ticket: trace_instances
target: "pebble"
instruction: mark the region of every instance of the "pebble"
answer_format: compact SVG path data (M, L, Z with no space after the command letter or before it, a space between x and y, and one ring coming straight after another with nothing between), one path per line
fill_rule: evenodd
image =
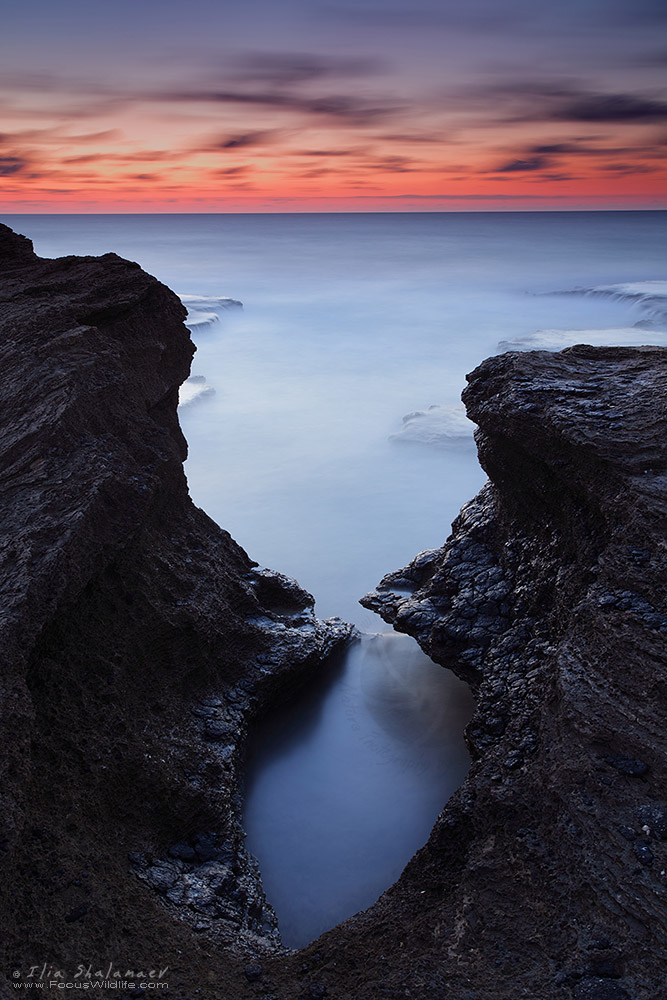
M245 967L244 972L246 979L250 982L254 982L260 979L262 975L262 968L261 964L257 962L253 962Z

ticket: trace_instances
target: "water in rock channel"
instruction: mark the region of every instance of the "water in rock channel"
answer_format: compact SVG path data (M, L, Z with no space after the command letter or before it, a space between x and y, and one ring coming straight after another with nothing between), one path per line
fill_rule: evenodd
M374 215L8 216L2 220L32 238L42 256L114 251L137 262L187 298L198 349L180 418L191 450L186 469L194 499L261 563L296 577L316 597L319 616L338 615L357 624L365 635L289 706L278 706L254 744L248 765L245 821L250 848L257 856L286 944L297 947L377 898L426 839L438 813L469 766L462 734L472 706L467 688L356 602L387 572L406 564L419 550L441 545L461 504L472 496L484 480L458 399L466 372L499 349L560 348L576 342L665 343L665 212ZM221 295L244 301L244 309L225 308Z

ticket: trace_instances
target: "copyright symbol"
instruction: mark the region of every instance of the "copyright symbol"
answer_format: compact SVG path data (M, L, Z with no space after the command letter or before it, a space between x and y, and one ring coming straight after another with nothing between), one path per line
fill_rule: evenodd
M19 978L20 976L20 971L16 970L13 973L13 977L15 978Z

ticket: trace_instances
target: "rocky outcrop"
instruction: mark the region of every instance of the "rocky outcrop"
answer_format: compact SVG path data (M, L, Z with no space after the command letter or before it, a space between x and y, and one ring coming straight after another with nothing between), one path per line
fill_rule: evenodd
M475 760L467 781L440 816L428 844L372 913L376 923L412 912L403 947L421 973L426 997L648 1000L667 996L667 356L663 348L594 348L578 346L559 353L506 354L484 362L470 377L464 400L477 429L478 454L491 482L462 511L444 548L419 554L407 568L389 575L362 603L416 638L433 658L468 680L476 694L476 712L467 734ZM405 967L395 983L414 991L416 979ZM416 892L423 893L423 906L413 907Z
M313 599L292 581L273 571L259 570L238 545L189 500L182 464L187 449L176 414L179 385L188 377L193 351L180 299L139 267L112 254L97 258L38 259L29 241L0 225L0 324L2 331L2 490L0 734L2 776L0 805L2 972L23 981L32 966L49 967L72 977L79 962L106 969L113 961L130 969L170 967L170 988L175 995L200 987L216 988L215 996L243 996L243 966L253 955L278 948L275 918L264 898L255 864L245 851L240 823L239 764L248 725L282 688L316 667L350 632L338 619L322 623L313 615Z
M666 568L667 478L666 350L576 347L561 353L508 354L486 362L472 374L465 398L490 483L460 514L449 542L388 577L365 601L472 685L478 705L467 735L474 758L469 777L442 811L428 842L379 902L294 955L283 951L240 825L239 767L248 726L279 695L313 670L349 632L340 621L318 622L310 595L278 572L259 570L233 540L190 502L182 469L186 446L175 415L179 386L187 377L193 351L179 299L138 267L115 256L39 260L27 240L0 226L0 286L3 377L0 717L1 764L0 841L0 967L16 980L73 978L77 971L168 970L169 996L207 1000L380 1000L667 1000Z

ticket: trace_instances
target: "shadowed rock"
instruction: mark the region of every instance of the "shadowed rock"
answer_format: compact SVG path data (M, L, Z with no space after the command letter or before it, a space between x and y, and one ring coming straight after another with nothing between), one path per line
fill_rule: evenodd
M470 682L478 705L466 736L476 760L466 782L442 814L427 845L373 914L376 920L407 903L418 882L427 888L424 906L410 918L434 937L423 965L451 978L452 997L660 997L667 973L667 851L663 837L667 758L667 357L665 348L573 348L559 353L508 354L488 360L473 372L463 398L477 429L478 455L491 480L461 513L444 548L418 556L408 567L388 576L361 602L416 638L431 656Z
M2 791L0 807L2 970L25 970L43 961L72 975L84 959L103 966L116 957L130 968L175 966L188 954L187 988L214 980L226 995L236 995L248 956L279 947L275 917L264 897L256 865L245 850L240 822L239 768L248 724L286 683L311 670L350 633L342 621L318 622L311 597L283 575L260 571L239 546L190 501L182 465L187 449L176 415L179 385L187 378L194 351L179 298L137 266L114 255L43 260L34 255L29 241L0 225L0 317L2 365L2 490L0 732ZM205 940L219 947L214 960L206 951ZM270 589L271 607L265 607L260 595Z

